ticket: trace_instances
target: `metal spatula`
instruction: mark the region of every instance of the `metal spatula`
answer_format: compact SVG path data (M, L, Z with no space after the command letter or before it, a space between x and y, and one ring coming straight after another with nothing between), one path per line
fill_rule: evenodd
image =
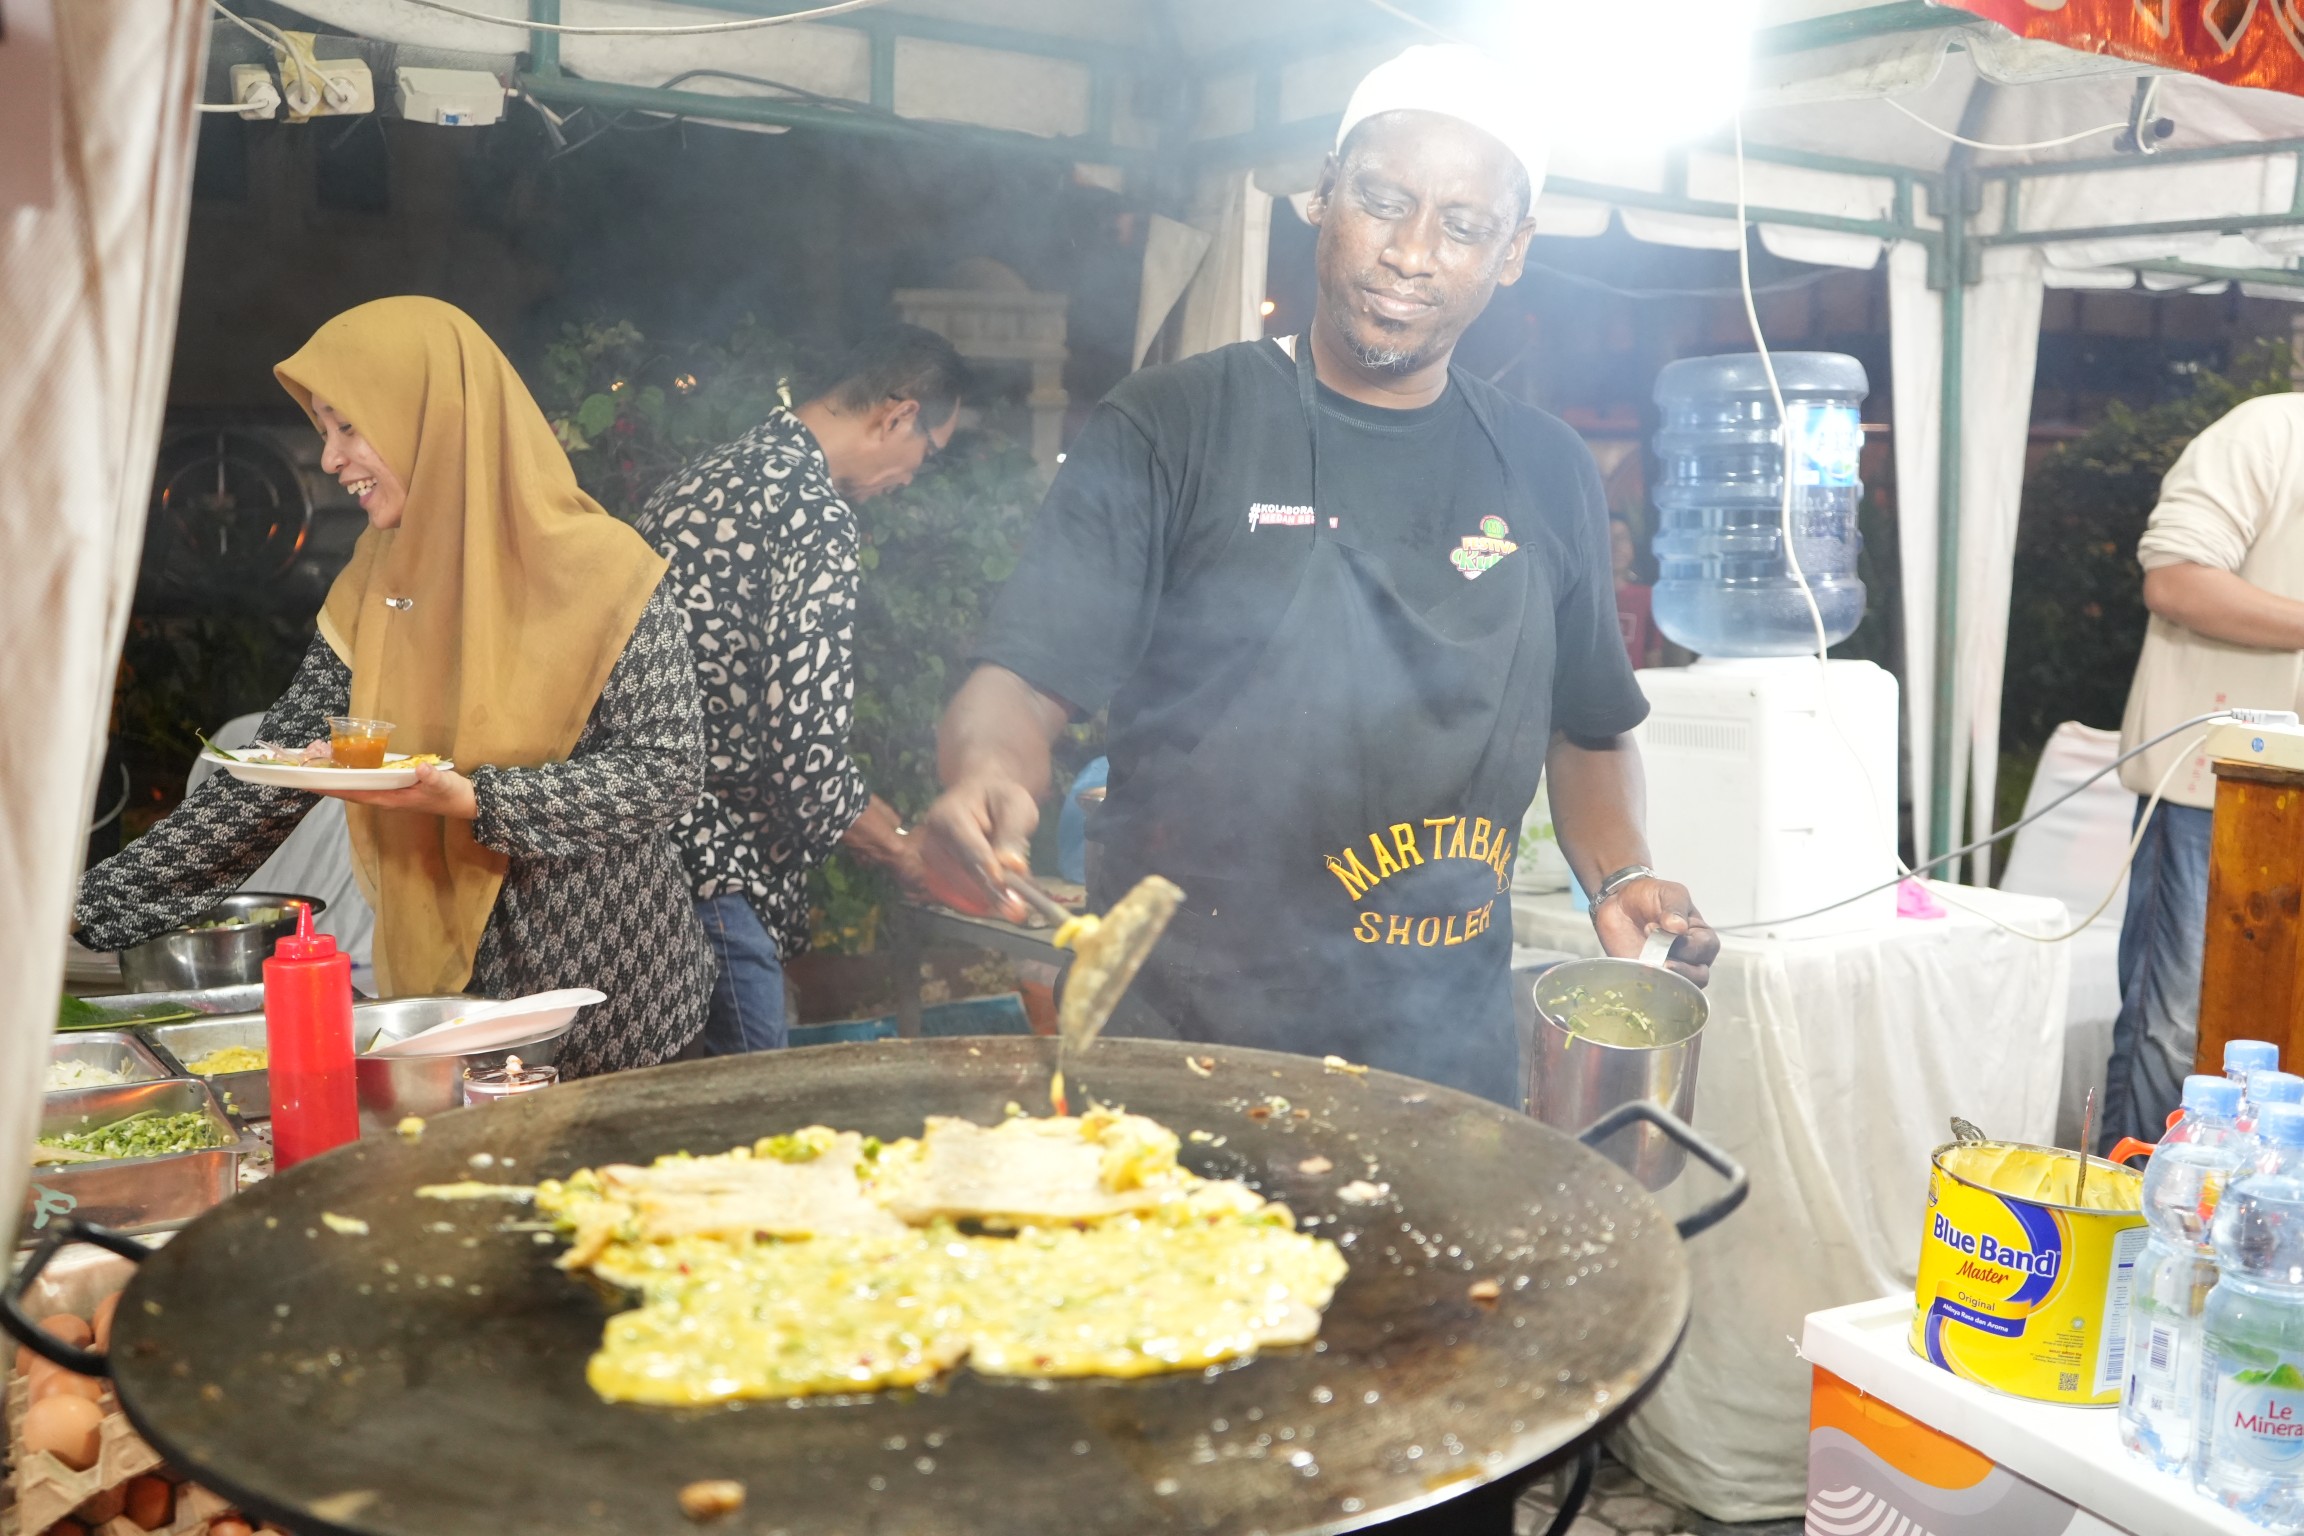
M1088 1047L1098 1037L1181 902L1183 890L1158 875L1146 877L1100 917L1066 913L1037 888L1022 880L1013 882L1029 904L1062 917L1051 943L1076 952L1058 1011L1059 1060L1051 1088L1051 1102L1059 1115L1067 1112L1064 1082L1069 1056Z

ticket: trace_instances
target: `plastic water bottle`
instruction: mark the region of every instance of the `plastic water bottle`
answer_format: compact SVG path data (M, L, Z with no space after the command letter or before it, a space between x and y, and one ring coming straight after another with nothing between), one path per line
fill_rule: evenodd
M2292 1173L2304 1175L2304 1103L2274 1103L2263 1106L2252 1140L2250 1170L2261 1173Z
M2282 1171L2240 1177L2224 1192L2211 1230L2220 1278L2207 1300L2202 1321L2203 1357L2198 1414L2200 1450L2193 1479L2197 1490L2262 1526L2291 1533L2304 1528L2304 1178L2294 1172Z
M1793 547L1823 621L1827 645L1848 637L1864 617L1865 591L1857 575L1861 404L1870 388L1860 361L1842 354L1797 352L1772 354L1788 420L1783 432L1758 354L1748 353L1680 360L1662 369L1653 392L1663 420L1654 444L1663 469L1654 497L1661 515L1654 548L1660 565L1652 612L1657 625L1672 640L1707 657L1787 656L1814 652L1815 626L1784 556L1781 507L1787 463L1792 479Z
M2273 1042L2248 1039L2233 1039L2226 1043L2223 1055L2224 1075L2244 1085L2250 1072L2277 1069L2279 1062L2278 1048Z
M2126 1356L2127 1374L2118 1411L2123 1444L2164 1471L2183 1475L2193 1467L2201 1376L2203 1307L2219 1275L2208 1229L2226 1183L2249 1165L2255 1144L2233 1124L2240 1098L2239 1086L2225 1078L2197 1074L2186 1079L2183 1116L2153 1152L2143 1177L2143 1212L2152 1231L2134 1272Z
M2272 1104L2304 1104L2304 1077L2275 1069L2251 1071L2247 1076L2238 1123L2243 1130L2253 1132L2263 1111Z

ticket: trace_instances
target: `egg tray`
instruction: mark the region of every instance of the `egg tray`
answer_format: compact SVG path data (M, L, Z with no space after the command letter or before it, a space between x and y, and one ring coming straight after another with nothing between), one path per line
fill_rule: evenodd
M161 1467L161 1457L134 1432L109 1386L105 1389L98 1459L87 1470L73 1470L47 1452L32 1453L24 1445L22 1427L28 1404L29 1381L19 1372L8 1379L5 1411L14 1504L0 1515L0 1536L39 1536L94 1496ZM204 1536L214 1519L233 1508L228 1502L194 1483L177 1484L173 1522L150 1531L122 1515L93 1528L91 1536Z

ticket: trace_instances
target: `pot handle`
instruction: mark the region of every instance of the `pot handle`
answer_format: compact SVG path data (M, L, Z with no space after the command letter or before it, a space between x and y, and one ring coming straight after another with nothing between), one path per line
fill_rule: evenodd
M1637 958L1638 963L1654 968L1665 968L1668 957L1673 947L1683 935L1674 933L1659 927L1649 931Z
M1651 1100L1634 1100L1614 1108L1579 1134L1579 1141L1594 1147L1635 1120L1648 1122L1727 1181L1728 1188L1707 1204L1677 1220L1676 1229L1684 1241L1708 1229L1737 1209L1749 1193L1749 1176L1743 1166L1699 1135L1691 1126Z
M72 1241L85 1241L140 1265L154 1250L129 1235L69 1216L53 1221L4 1290L0 1290L0 1328L36 1353L75 1374L96 1377L109 1376L108 1354L71 1346L45 1331L24 1310L23 1301L27 1288L62 1248Z

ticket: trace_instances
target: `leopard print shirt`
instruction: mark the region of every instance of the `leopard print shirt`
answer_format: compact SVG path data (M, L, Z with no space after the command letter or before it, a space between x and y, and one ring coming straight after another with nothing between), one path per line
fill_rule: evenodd
M704 699L707 748L704 792L675 835L699 898L741 892L789 958L809 948L808 872L828 858L869 802L869 787L848 752L854 697L853 631L859 573L856 516L835 488L814 435L791 412L778 410L757 429L684 467L653 495L637 520L638 531L672 561L669 577L686 614Z

